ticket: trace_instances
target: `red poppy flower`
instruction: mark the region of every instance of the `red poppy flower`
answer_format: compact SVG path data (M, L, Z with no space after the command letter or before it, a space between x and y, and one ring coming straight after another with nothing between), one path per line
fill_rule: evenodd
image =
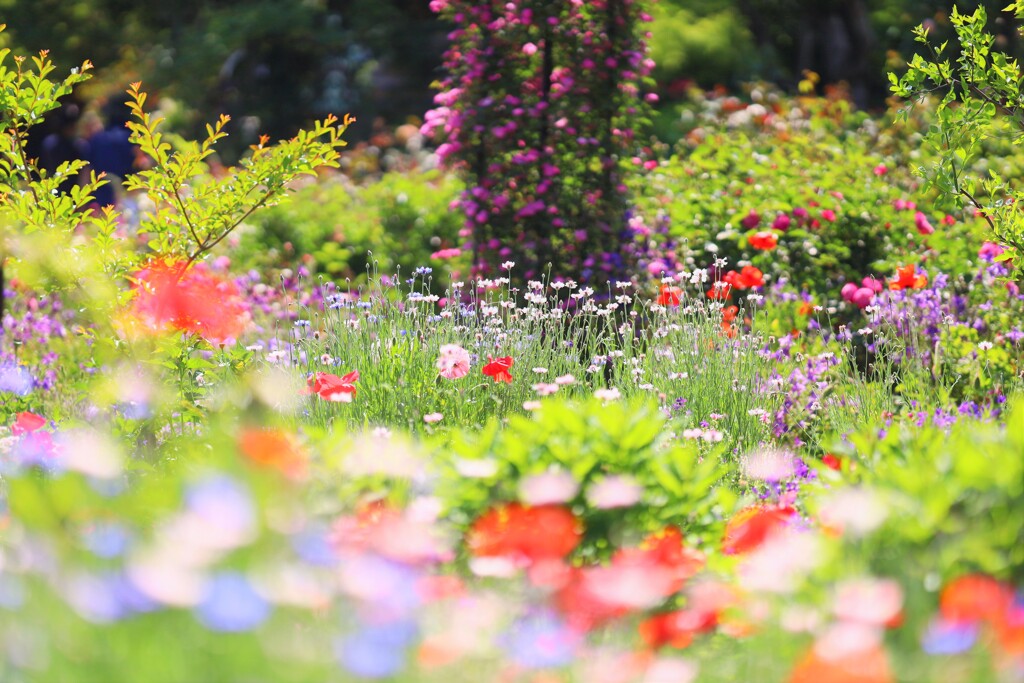
M657 299L657 304L664 306L676 306L680 305L683 290L679 287L662 284L659 295Z
M511 356L494 359L488 356L489 363L482 368L483 374L493 378L496 383L501 382L512 383L513 379L509 371L514 362Z
M749 237L749 244L754 249L765 251L769 251L775 249L778 243L778 237L774 232L766 231L760 231Z
M14 436L18 436L36 431L46 425L47 420L40 416L30 412L21 412L16 415L16 419L11 428L11 431Z
M314 373L307 381L307 388L302 392L308 394L317 394L323 399L328 401L350 403L356 395L356 388L354 384L359 378L359 371L354 371L342 377L328 373Z
M258 465L275 469L291 478L301 478L305 472L307 459L306 455L292 435L280 430L270 429L248 429L241 433L238 440L239 449L249 460Z
M730 298L732 289L732 285L727 280L729 274L728 272L721 282L716 282L714 286L706 292L707 297L714 300L726 300ZM734 273L734 271L730 271L730 273Z
M135 297L130 314L153 332L160 332L168 328L201 336L212 342L220 343L238 337L250 322L248 308L233 282L221 279L199 266L189 268L183 263L157 261L148 265L134 276Z
M928 280L926 275L915 275L916 268L914 263L897 269L897 278L889 282L889 290L920 289L927 285Z
M647 646L653 649L657 649L667 645L676 648L686 648L693 642L694 630L680 628L677 612L659 614L651 617L640 623L638 627L640 636Z
M562 588L555 594L554 603L571 627L580 631L589 631L628 614L632 611L630 607L620 605L606 599L594 592L591 585L585 580L584 570L577 568L571 568Z
M741 289L747 289L755 287L760 287L764 286L763 272L756 267L748 265L742 268L737 279L737 286Z
M827 467L835 471L841 470L842 464L842 459L835 455L827 452L822 458L822 463Z
M564 507L551 505L537 506L525 506L518 503L495 506L476 520L469 531L466 540L470 552L476 557L507 557L530 562L563 558L574 550L581 537L580 523L572 513Z
M988 576L975 574L959 577L947 585L943 590L940 597L940 611L944 619L954 622L972 622L983 621L994 622L1000 619L1012 603L1013 591L1006 585Z
M728 554L740 554L748 552L757 548L771 535L783 529L794 512L791 508L783 507L750 506L735 514L727 523L723 545L723 553Z

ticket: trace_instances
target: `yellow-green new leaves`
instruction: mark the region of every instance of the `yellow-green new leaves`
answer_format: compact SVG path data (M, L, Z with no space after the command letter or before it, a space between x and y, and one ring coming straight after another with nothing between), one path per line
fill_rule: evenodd
M932 185L945 194L958 196L977 209L989 224L992 239L1007 248L1004 258L1019 270L1024 269L1024 216L1018 208L1024 196L1017 188L975 170L980 157L983 140L1009 136L1018 145L1024 135L1024 95L1021 88L1022 75L1018 62L1002 52L994 51L995 37L986 30L987 15L983 7L965 15L954 7L949 19L956 33L959 55L952 61L942 58L948 44L935 47L929 42L928 31L922 26L915 30L915 39L929 48L931 56L914 55L904 75L889 74L892 93L917 102L937 95L936 120L925 139L925 145L938 152L936 163L916 170ZM1024 2L1018 0L1005 8L1024 17Z
M145 191L156 207L143 217L140 231L147 235L149 247L156 257L194 262L222 241L257 209L278 203L294 180L303 175L314 175L320 167L337 167L340 148L346 145L341 136L353 120L347 116L341 121L332 116L316 123L313 129L299 131L294 138L269 145L265 136L252 152L224 177L215 178L207 174L205 162L215 151L216 143L228 135L226 128L231 119L222 115L216 123L207 126L207 136L202 142L184 142L175 148L165 139L161 129L162 120L144 111L146 95L135 82L127 91L134 120L128 123L131 138L153 162L153 166L127 178L126 189Z

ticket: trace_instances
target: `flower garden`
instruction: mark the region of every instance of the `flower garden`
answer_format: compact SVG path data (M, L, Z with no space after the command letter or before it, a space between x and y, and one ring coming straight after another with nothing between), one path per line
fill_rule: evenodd
M99 176L66 193L57 188L76 167L34 176L22 147L26 130L88 76L89 64L57 80L46 57L3 57L4 137L0 174L3 263L0 357L0 681L310 681L676 683L728 681L843 683L1024 681L1024 222L1018 209L1020 74L989 50L953 61L971 87L937 100L916 95L950 74L924 59L893 80L892 108L874 115L853 110L840 91L792 96L762 84L738 93L692 91L678 109L678 143L646 142L622 122L643 113L643 49L616 66L618 77L577 131L557 93L602 87L563 69L537 89L516 89L512 75L586 34L587 10L546 23L543 2L510 2L507 11L452 0L433 9L456 14L447 81L422 131L407 131L387 159L370 149L345 150L347 118L329 118L279 144L265 139L225 175L211 173L209 155L231 126L222 118L196 143L170 136L138 83L128 88L132 138L153 164L127 180L127 201L118 210L89 207ZM511 48L490 107L472 97L475 43L486 17ZM965 44L986 46L984 13L957 24ZM591 163L609 124L626 153ZM475 154L486 146L496 167L473 170ZM530 116L554 122L526 131Z

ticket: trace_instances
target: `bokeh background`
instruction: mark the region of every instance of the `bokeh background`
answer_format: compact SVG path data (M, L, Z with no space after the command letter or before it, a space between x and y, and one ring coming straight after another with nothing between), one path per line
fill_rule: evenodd
M350 132L350 140L360 141L420 118L429 107L449 28L430 11L427 0L178 0L0 0L0 20L9 27L0 37L9 47L31 53L47 48L60 69L71 68L88 58L97 68L97 76L76 94L86 104L120 96L127 84L140 79L160 101L172 127L190 136L222 112L231 115L238 125L220 151L230 162L262 133L281 139L323 114L352 112L360 120ZM794 92L807 70L819 74L822 84L844 83L852 100L862 108L882 108L888 93L886 71L899 68L915 49L911 28L924 22L938 37L951 32L945 16L952 4L947 0L661 0L654 4L651 45L662 102L655 131L663 141L672 136L673 103L691 87L736 89L743 83L764 80ZM1000 48L1019 55L1022 46L1008 14L1001 13L1006 0L958 1L963 12L984 4L996 21Z

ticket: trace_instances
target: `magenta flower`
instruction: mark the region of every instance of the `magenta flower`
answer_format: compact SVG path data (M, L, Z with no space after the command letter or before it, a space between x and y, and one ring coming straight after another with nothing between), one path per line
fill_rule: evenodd
M915 225L918 231L922 235L930 235L934 233L935 229L931 224L926 216L923 212L917 211L914 217Z

